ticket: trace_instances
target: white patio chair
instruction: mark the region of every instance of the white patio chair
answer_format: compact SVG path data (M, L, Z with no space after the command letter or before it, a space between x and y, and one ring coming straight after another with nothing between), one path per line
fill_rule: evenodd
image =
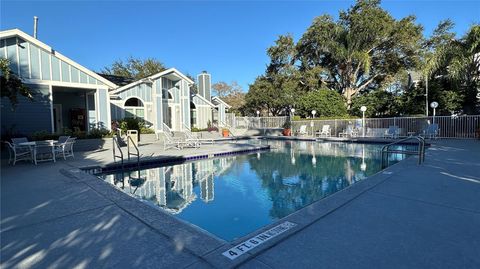
M23 138L13 138L11 139L12 143L16 145L20 143L22 143L29 142L27 138L25 137L21 137Z
M67 157L73 157L74 159L74 155L73 146L76 140L76 138L72 138L68 137L66 141L62 143L58 143L55 145L55 149L54 151L57 157L58 156L62 156L65 161ZM60 137L59 140L60 142Z
M429 124L425 130L424 129L423 133L426 138L436 138L438 136L439 132L439 128L438 124L434 123L436 124Z
M331 135L331 130L330 125L323 125L321 131L317 131L316 134L321 137L321 136L330 137Z
M21 146L13 144L9 142L4 142L8 145L9 149L9 163L13 162L11 164L15 165L17 161L23 160L27 160L32 161L32 152L30 147L28 146Z
M298 132L297 131L297 135L306 135L308 134L307 129L307 125L301 125Z
M389 128L385 131L384 136L384 138L391 138L393 139L398 138L400 131L398 127L399 126L389 126Z
M358 135L358 129L356 128L352 125L348 125L343 131L344 132L339 133L339 137L357 137Z
M60 136L58 139L57 145L58 144L62 144L66 142L67 142L67 140L71 137L69 136Z

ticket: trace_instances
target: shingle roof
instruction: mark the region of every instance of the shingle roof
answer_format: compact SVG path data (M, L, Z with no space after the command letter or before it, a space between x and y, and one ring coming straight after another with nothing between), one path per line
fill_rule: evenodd
M121 76L107 74L97 73L97 74L110 81L121 87L122 86L129 84L135 81L135 79Z

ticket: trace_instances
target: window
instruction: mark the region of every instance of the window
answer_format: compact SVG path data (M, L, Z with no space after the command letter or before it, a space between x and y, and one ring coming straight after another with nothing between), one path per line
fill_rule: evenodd
M137 98L130 98L125 102L125 106L142 107L143 107L143 104L141 100Z
M132 97L126 100L124 105L125 109L125 118L139 118L144 119L144 115L145 116L143 103L140 99Z

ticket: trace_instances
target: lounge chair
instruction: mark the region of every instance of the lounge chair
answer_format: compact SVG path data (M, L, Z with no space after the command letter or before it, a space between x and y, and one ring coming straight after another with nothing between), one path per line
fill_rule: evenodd
M358 129L356 128L352 125L348 125L347 127L343 132L339 133L339 137L357 137L358 135Z
M9 149L9 163L11 163L15 165L17 161L23 160L27 160L31 161L33 160L32 155L32 151L30 147L28 146L21 146L8 142L4 142L8 145Z
M189 141L174 137L169 133L167 132L162 132L163 136L164 150L170 149L171 148L182 149L185 147L198 147L199 143L198 143L194 141Z
M195 136L189 131L188 130L184 132L185 138L185 144L188 148L189 147L199 148L202 142Z
M330 125L324 125L323 124L321 132L320 130L316 132L316 135L319 137L323 136L328 137L332 136L331 135L331 130Z
M438 124L434 123L436 124L429 124L425 130L423 131L423 135L427 138L436 138L438 135L440 130Z
M306 135L308 134L307 129L307 125L301 125L299 131L298 129L297 135Z
M393 139L398 138L400 131L398 127L399 126L389 126L389 128L385 131L384 136L384 138L391 138Z

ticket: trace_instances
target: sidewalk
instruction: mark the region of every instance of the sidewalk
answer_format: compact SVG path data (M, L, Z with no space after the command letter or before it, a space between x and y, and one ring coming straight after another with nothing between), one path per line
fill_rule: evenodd
M298 224L298 228L288 232L262 247L248 252L244 258L232 263L220 254L233 244L212 237L159 211L129 197L120 196L109 186L99 186L100 180L72 178L59 170L71 170L83 166L108 163L112 159L110 150L76 156L75 161L59 161L55 164L45 163L39 165L21 164L14 167L1 166L1 268L44 268L177 268L226 268L235 266L249 268L480 268L480 197L480 142L471 140L437 140L427 152L425 164L419 167L413 157L347 189L293 214L285 219ZM214 153L218 148L206 147L191 151L168 151L168 156ZM243 147L239 144L224 144L224 151ZM162 155L158 149L141 150L145 154Z

